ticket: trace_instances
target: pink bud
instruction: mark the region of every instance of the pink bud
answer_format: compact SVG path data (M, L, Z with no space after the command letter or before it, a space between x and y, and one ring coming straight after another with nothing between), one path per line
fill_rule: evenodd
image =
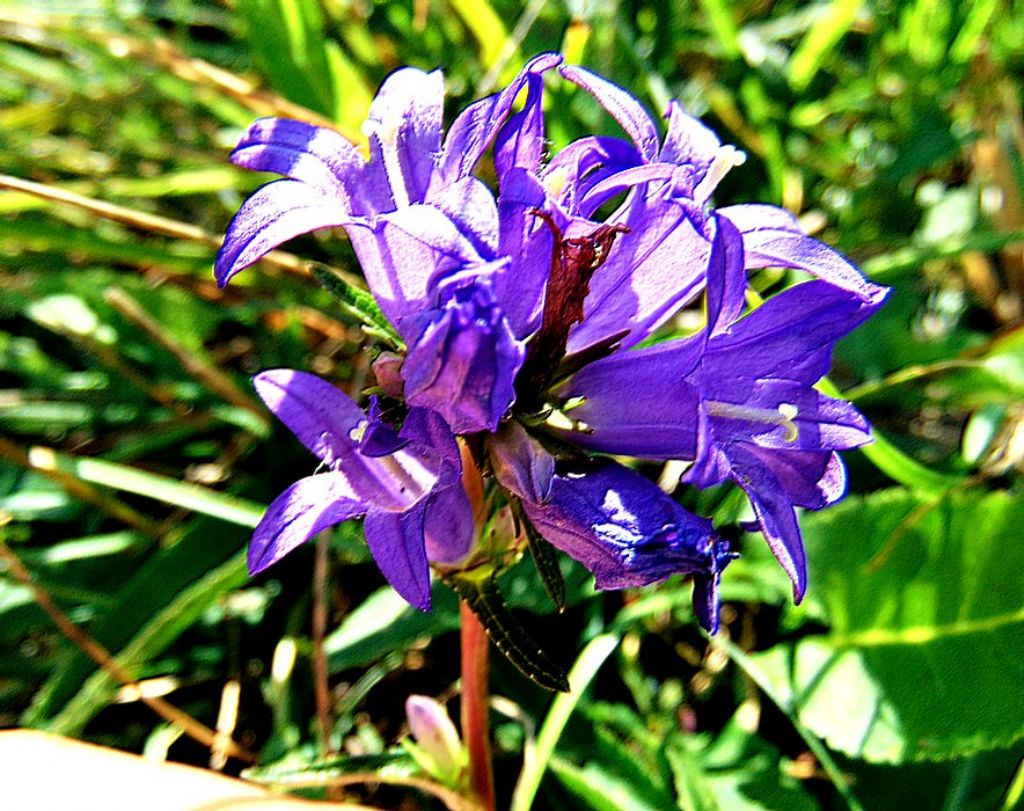
M445 708L432 698L420 695L410 695L406 702L406 711L412 736L423 752L431 758L441 774L455 777L463 767L464 755L459 735Z
M404 385L401 375L401 368L404 358L392 352L385 351L381 353L373 363L372 367L378 384L385 394L394 398L402 398Z

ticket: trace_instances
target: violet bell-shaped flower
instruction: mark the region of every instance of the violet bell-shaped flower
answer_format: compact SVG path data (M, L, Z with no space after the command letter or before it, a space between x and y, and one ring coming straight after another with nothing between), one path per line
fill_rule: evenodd
M498 210L491 192L470 174L511 113L513 103L524 86L539 111L540 74L561 62L557 54L544 54L532 60L505 90L470 106L455 119L446 137L442 137L443 80L440 73L406 68L389 75L373 102L364 129L370 141L370 159L365 161L357 148L331 130L285 119L261 119L251 127L232 154L232 161L249 169L277 172L287 178L267 184L245 202L230 224L214 270L221 285L284 241L321 228L344 227L381 310L394 325L417 361L403 367L411 403L434 406L459 434L493 429L512 403L514 377L521 363L530 326L517 310L544 293L535 282L524 286L518 275L498 272L510 262L499 250ZM514 303L507 317L501 308L504 302ZM496 294L492 287L499 278L502 288Z
M586 304L586 317L570 336L570 349L577 352L628 329L620 341L622 347L637 344L702 292L712 236L710 196L728 171L744 162L744 154L731 145L724 145L710 129L672 100L666 114L668 129L663 143L649 114L633 96L613 83L579 66L562 66L561 74L590 94L610 113L631 139L631 143L608 137L582 139L555 157L544 171L545 185L561 192L554 196L570 213L586 217L624 190L629 195L607 221L626 226L630 233L617 242L615 251L596 278ZM801 270L868 301L876 300L882 289L866 280L853 264L830 247L804 234L794 216L783 209L766 204L747 204L722 208L716 213L731 220L742 236L746 270L777 266Z
M598 451L659 459L693 460L684 480L705 488L731 478L746 491L766 541L792 581L797 602L806 589L806 565L795 507L819 509L839 499L845 493L845 472L835 451L857 447L871 441L869 424L851 404L821 394L812 387L828 372L834 343L868 318L885 300L883 287L869 302L846 290L819 280L796 284L743 317L745 285L743 237L729 219L716 215L711 260L708 267L708 325L700 334L602 358L576 374L559 394L583 401L570 412L577 426L566 435L580 445Z
M722 571L735 555L729 551L728 543L717 535L710 520L691 514L639 473L609 459L560 463L518 423L512 421L490 443L491 465L498 482L519 500L530 523L551 544L586 566L593 573L597 589L621 589L650 585L676 574L692 575L694 582L693 604L698 621L711 634L717 633L720 600L718 589Z
M489 454L490 470L542 536L592 570L601 589L644 585L678 573L693 575L696 613L705 628L717 628L718 581L732 554L707 520L690 514L637 472L615 462L587 460L581 449L646 458L691 460L688 479L702 488L732 478L747 492L763 531L801 598L807 581L795 507L819 508L843 494L843 469L835 452L870 440L867 424L851 405L819 395L812 387L827 370L833 343L871 314L886 294L833 249L803 234L788 211L759 204L712 210L709 195L742 155L672 103L664 142L644 108L624 90L578 66L561 71L612 113L631 140L592 136L573 143L544 165L543 74L562 60L550 53L532 60L508 88L467 108L443 136L441 76L404 68L385 81L368 116L369 161L336 133L297 122L266 120L254 124L232 156L239 165L286 175L255 193L232 220L215 268L220 284L288 238L323 227L345 228L376 300L405 343L404 355L384 354L374 365L381 391L409 407L399 432L314 376L278 371L257 379L262 397L329 469L294 485L273 503L255 536L249 559L261 569L323 527L364 515L367 539L381 569L399 592L420 608L429 602L429 562L456 563L468 553L478 530L461 478L462 462L454 435L480 434L469 442ZM794 268L817 278L784 292L743 317L746 271L767 266ZM634 349L705 290L709 325L697 336ZM499 197L470 173L492 142ZM554 432L576 444L553 457L531 432ZM626 198L603 223L591 218L621 192ZM561 408L571 428L543 423L551 408ZM513 114L513 103L525 89L525 105ZM317 400L346 403L324 411Z
M341 391L315 375L286 369L263 372L254 379L257 392L269 408L322 463L326 470L299 480L274 500L254 532L247 555L250 573L259 573L317 533L352 518L365 517L364 534L375 561L394 589L413 605L425 611L430 607L429 562L455 564L467 555L475 537L474 515L461 481L461 457L456 441L441 419L429 409L411 409L399 433L380 421L375 412L368 415Z

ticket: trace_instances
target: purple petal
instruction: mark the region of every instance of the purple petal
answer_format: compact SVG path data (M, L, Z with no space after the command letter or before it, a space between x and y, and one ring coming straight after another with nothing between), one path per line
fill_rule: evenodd
M659 137L657 128L647 112L634 97L622 88L595 74L579 66L562 66L560 71L564 77L593 95L602 107L610 113L630 137L645 160L652 161L657 157L659 149Z
M425 502L421 502L405 512L369 511L364 522L364 532L368 547L381 572L396 591L413 606L423 611L430 611L431 601L429 566L425 549L424 530Z
M780 231L785 231L801 235L805 235L796 216L784 208L767 204L753 203L730 206L717 209L718 214L731 220L743 235L761 230Z
M474 177L467 177L448 186L438 194L432 196L430 202L445 213L463 235L469 238L480 256L489 258L497 256L498 244L499 224L497 204L491 192L483 182Z
M693 578L694 583L692 600L695 614L699 623L709 634L714 635L718 632L719 626L720 600L719 590L722 572L731 560L739 555L730 551L727 543L723 542L716 545L712 556L713 570L710 574L695 574Z
M492 469L497 480L505 488L523 500L539 504L545 502L549 495L555 470L555 459L535 440L518 421L511 421L488 442Z
M494 430L515 399L514 380L525 358L525 344L516 340L499 306L495 303L491 286L479 280L454 291L441 308L425 313L424 320L429 318L418 337L411 343L403 371L406 399L410 404L433 409L443 416L455 434Z
M312 374L286 369L278 369L261 373L253 379L257 392L269 408L296 436L311 451L333 470L345 476L351 492L363 502L385 510L404 509L432 488L436 481L436 475L400 452L387 461L364 455L359 449L359 441L367 423L366 416L350 398L331 384Z
M708 576L694 576L692 604L699 623L711 636L716 635L719 629L720 600L719 591L721 576L721 572Z
M585 565L595 576L597 587L601 589L636 587L662 580L675 573L707 575L717 569L716 546L719 542L710 521L687 512L644 477L614 462L604 461L579 471L554 476L549 499L542 505L524 500L523 505L532 523L549 542Z
M424 514L424 532L426 555L431 562L450 565L458 564L466 557L473 545L476 535L476 526L473 510L461 481L447 487L438 489L425 501Z
M715 433L720 442L749 441L762 447L783 450L840 450L858 447L872 442L869 424L860 412L848 402L828 397L805 384L786 380L760 379L736 387L730 402L740 407L736 417L727 419L715 418ZM742 408L766 412L766 419L742 418Z
M585 196L592 186L615 174L642 164L643 159L635 147L621 139L603 136L591 136L574 141L555 155L542 172L544 183L559 204L573 214L586 215L579 207L579 201Z
M433 410L425 408L411 408L400 432L401 438L409 442L407 453L423 460L432 469L437 471L437 488L445 487L461 480L462 470L462 457L457 441L450 428L441 416Z
M790 503L813 510L818 510L842 498L845 493L845 472L835 453L827 450L781 452L773 449L762 448L748 443L741 445L737 443L729 448L728 455L734 471L739 479L746 477L752 482L766 481L759 489L770 486Z
M412 205L379 217L371 237L365 239L353 237L352 242L371 289L386 317L392 322L407 341L416 337L403 331L403 321L409 317L418 315L431 303L429 295L432 282L450 272L483 262L475 242L467 236L451 218L432 205Z
M381 217L380 221L386 226L400 231L430 249L439 257L433 264L437 265L440 260L446 259L457 265L482 263L487 260L479 254L473 242L450 216L434 205L422 205L418 204L402 208ZM485 211L485 216L490 220L490 213ZM404 261L401 266L405 268Z
M403 188L405 193L395 195L395 205L423 202L436 170L436 158L441 146L444 87L443 77L439 71L427 73L414 68L402 68L391 74L381 86L371 106L364 128L370 136L372 162L381 161L392 189Z
M800 529L793 502L788 498L769 469L758 465L741 465L738 470L741 477L738 482L748 495L760 528L772 552L792 582L795 603L799 603L805 594L807 582L806 558Z
M357 442L352 436L367 418L362 409L343 392L333 385L313 374L289 369L273 369L258 374L252 379L255 389L270 411L287 426L308 449L329 466L338 461L344 463L349 455L356 452Z
M857 268L836 250L813 238L786 230L762 229L744 233L743 238L747 268L782 267L799 269L839 288L853 293L866 302L881 304L889 289L870 283Z
M566 216L550 203L539 180L525 170L516 167L505 174L499 203L500 240L499 252L509 257L515 272L504 274L495 281L496 298L502 302L511 328L517 338L525 339L539 329L543 311L544 293L551 267L554 237L549 226L536 212L543 211L551 216L560 227L566 224Z
M362 170L365 162L358 150L338 133L332 130L299 121L277 118L262 118L254 121L231 154L231 161L242 167L256 171L273 172L308 184L325 194L349 198L352 179ZM362 213L358 201L351 201L345 207L353 213Z
M543 79L538 75L529 75L527 79L528 94L523 109L508 120L502 127L495 140L494 153L494 161L499 183L506 173L513 168L521 168L535 173L539 170L545 147L544 132L544 121L541 106Z
M647 183L671 180L680 168L670 163L656 162L633 167L614 174L592 185L579 203L580 212L589 215L596 211L601 205L622 192Z
M866 303L848 292L822 281L811 281L796 285L775 296L748 315L733 324L718 338L712 341L704 364L710 378L716 378L731 386L735 379L753 380L775 377L802 382L809 385L816 383L828 371L833 345L870 316L880 304Z
M254 532L247 553L249 574L256 575L321 531L344 521L363 515L367 508L352 490L344 474L330 472L301 479L278 496L269 507Z
M294 180L279 180L264 186L246 201L231 221L215 263L215 277L220 287L224 287L232 277L283 243L295 237L321 228L355 224L359 221L351 216L338 199L322 194L308 184Z
M531 76L540 74L560 64L563 58L557 53L543 53L531 60L510 85L500 92L476 102L465 109L453 122L448 131L439 163L441 182L445 184L469 175L491 143L511 111L516 98Z
M575 353L629 329L622 341L622 347L628 347L642 340L698 294L704 283L710 248L709 242L695 230L685 207L663 197L649 199L637 193L630 201L627 212L617 221L631 229L629 233L619 235L606 261L594 275L585 305L585 319L570 333L569 350Z
M732 468L723 446L716 443L711 421L707 413L706 407L702 407L699 412L696 429L697 436L696 451L693 463L685 472L680 480L703 489L720 484L730 477Z
M728 219L715 217L715 233L711 248L707 278L707 307L708 333L711 338L727 329L738 317L744 309L747 279L744 267L744 245L740 233Z
M392 424L385 419L384 411L377 396L371 396L367 414L367 424L358 443L358 449L361 454L371 457L380 457L392 455L409 444L409 440L402 437Z
M696 177L703 177L721 146L721 141L715 133L698 119L688 114L677 101L671 100L666 115L668 122L668 131L659 158L665 162L694 166Z
M824 471L818 481L817 486L819 498L816 502L801 505L813 510L818 510L835 503L845 497L847 490L847 482L845 465L838 453L832 453Z
M571 440L591 450L656 459L693 458L696 451L696 425L699 403L699 392L682 378L699 360L700 343L692 340L667 342L648 349L621 351L592 363L576 374L559 394L568 398L583 397L585 402L569 411L569 417L583 424L579 431L571 433Z

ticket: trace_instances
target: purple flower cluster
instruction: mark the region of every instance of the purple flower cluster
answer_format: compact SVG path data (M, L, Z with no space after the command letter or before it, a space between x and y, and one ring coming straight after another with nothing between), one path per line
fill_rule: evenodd
M380 392L365 411L333 385L303 371L277 370L258 375L255 387L268 406L323 463L325 470L297 482L274 501L252 538L248 565L257 573L325 527L365 516L365 536L375 560L394 588L416 607L430 607L429 566L449 571L477 558L489 515L510 501L545 539L589 567L599 588L638 587L678 573L693 575L696 616L712 633L718 625L718 579L733 555L707 519L691 514L646 478L608 455L690 462L683 480L702 489L731 479L745 491L763 534L802 599L807 570L795 508L821 509L845 494L845 470L836 452L870 442L870 427L856 409L813 388L829 368L833 345L878 309L888 291L869 282L841 254L804 234L790 213L762 203L714 209L709 202L718 182L743 156L673 102L663 141L655 123L633 96L601 77L549 53L533 59L506 89L471 105L442 133L442 74L402 68L384 81L366 121L370 160L335 132L296 121L263 118L250 128L231 157L240 166L285 176L255 192L232 220L215 266L220 285L284 241L320 228L344 227L379 306L405 344L403 354L382 354L375 365ZM583 137L546 160L542 74L555 69L606 108L629 138ZM748 311L747 272L766 267L793 268L812 276ZM657 340L658 330L704 293L705 327L684 337ZM497 195L472 173L489 150L497 178Z

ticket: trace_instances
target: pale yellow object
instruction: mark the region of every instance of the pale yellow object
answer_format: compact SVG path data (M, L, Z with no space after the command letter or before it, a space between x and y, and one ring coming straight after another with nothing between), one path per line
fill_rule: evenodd
M196 811L347 811L369 808L362 805L307 801L277 796L258 786L209 771L173 763L153 762L134 755L32 730L0 731L0 810L14 811Z

